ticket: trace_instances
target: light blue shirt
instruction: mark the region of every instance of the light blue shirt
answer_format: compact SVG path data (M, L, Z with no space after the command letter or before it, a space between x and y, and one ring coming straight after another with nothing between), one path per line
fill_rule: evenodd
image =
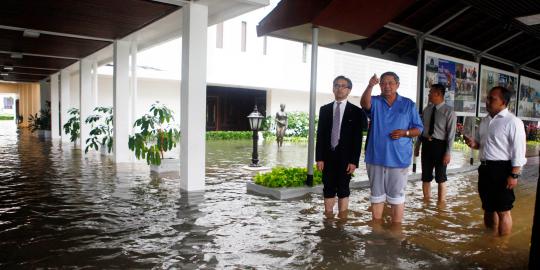
M390 137L392 131L397 129L408 130L406 129L418 128L421 132L423 129L422 121L419 115L414 102L408 98L398 95L392 106L388 106L383 96L371 96L371 109L366 112L371 121L370 124L370 132L365 152L365 163L388 167L399 168L406 168L411 164L413 143L412 145L412 138L404 137L395 140Z

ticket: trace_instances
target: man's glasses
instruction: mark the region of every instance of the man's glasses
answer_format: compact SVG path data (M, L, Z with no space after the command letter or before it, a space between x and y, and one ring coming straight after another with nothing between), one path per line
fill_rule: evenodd
M336 89L349 88L348 85L344 84L337 84L337 83L333 85L333 88Z

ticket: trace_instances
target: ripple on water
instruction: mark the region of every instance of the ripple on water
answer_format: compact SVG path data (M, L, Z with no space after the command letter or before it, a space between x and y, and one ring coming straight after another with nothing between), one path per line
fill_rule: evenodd
M526 266L530 228L527 220L514 223L516 233L508 242L501 242L484 231L475 184L475 172L451 177L448 182L448 201L444 207L433 202L425 203L421 197L421 182L408 184L405 222L401 228L394 228L386 224L380 228L371 227L369 190L351 190L349 221L323 220L322 194L311 194L297 200L282 201L246 193L245 183L254 175L240 168L250 161L251 141L207 142L207 157L206 192L189 194L180 192L179 175L155 176L142 161L133 165L117 165L95 153L84 156L70 144L53 143L41 140L0 122L0 238L0 268L46 268L170 268L193 269L199 268L256 269L359 269L506 268L512 266ZM305 166L306 144L287 143L278 151L273 143L264 143L260 149L260 159L266 165ZM526 218L531 211L520 198L530 197L530 191L518 189L515 213ZM357 171L358 177L366 177L362 167Z

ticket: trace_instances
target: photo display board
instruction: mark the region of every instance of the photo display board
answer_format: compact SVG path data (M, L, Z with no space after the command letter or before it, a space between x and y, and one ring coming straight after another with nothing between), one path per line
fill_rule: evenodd
M518 112L518 117L524 120L533 121L540 121L540 81L525 76L521 76L520 79L519 93Z
M486 104L486 99L488 91L492 88L496 86L502 86L508 89L513 92L508 108L510 112L516 113L517 86L518 80L518 74L513 73L498 69L483 65L481 66L480 81L480 90L479 111L478 116L483 117L487 115Z
M476 101L478 86L478 78L479 64L477 63L427 51L425 51L424 74L424 96L423 100L424 108L428 103L429 86L435 83L440 83L446 87L445 99L445 103L453 107L457 115L462 116L476 116Z

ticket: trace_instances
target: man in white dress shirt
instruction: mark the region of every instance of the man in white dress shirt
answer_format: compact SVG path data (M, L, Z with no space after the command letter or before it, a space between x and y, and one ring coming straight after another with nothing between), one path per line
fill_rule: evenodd
M479 174L478 189L484 211L484 223L486 227L492 229L500 236L511 234L512 224L511 210L515 199L513 189L517 184L521 169L527 160L525 156L526 140L523 122L506 109L512 93L504 87L496 86L489 91L486 101L486 105L489 115L482 119L478 132L474 139L465 136L466 143L473 149L480 149L479 154L481 164L478 170Z

